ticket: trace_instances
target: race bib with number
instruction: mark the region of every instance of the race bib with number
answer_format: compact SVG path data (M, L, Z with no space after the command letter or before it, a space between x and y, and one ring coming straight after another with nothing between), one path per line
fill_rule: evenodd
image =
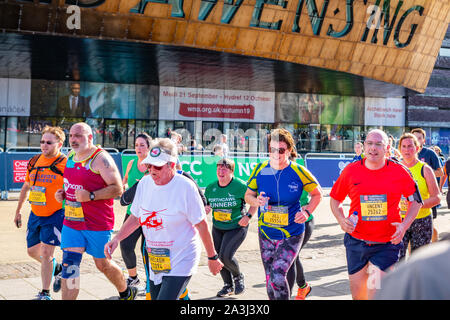
M227 221L231 221L231 217L232 211L231 209L224 209L216 210L215 208L214 213L214 218L216 221L227 222Z
M264 223L268 224L269 226L280 227L284 227L288 225L289 223L288 207L286 206L268 206L268 211L264 213L263 219Z
M387 195L360 195L361 212L361 216L363 221L378 221L387 220L388 207L387 206Z
M32 186L30 192L28 200L30 203L31 204L35 205L44 206L46 205L46 197L45 193L46 189L45 187L36 186Z
M65 208L65 217L67 220L74 221L84 221L84 215L81 203L79 202L66 201Z
M408 211L408 203L407 199L403 196L402 195L400 202L400 212L402 216L405 216L407 211Z
M152 271L156 274L159 273L168 273L171 271L170 250L166 248L149 248L148 251L149 259Z

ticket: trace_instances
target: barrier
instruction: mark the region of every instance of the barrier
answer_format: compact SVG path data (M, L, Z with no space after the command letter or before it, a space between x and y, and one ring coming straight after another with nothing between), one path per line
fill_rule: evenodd
M108 151L108 152L111 156L115 162L118 169L122 177L124 172L122 169L122 156L118 149L112 148L104 148L104 150Z
M307 168L316 178L321 186L325 188L331 188L337 179L344 168L350 163L351 163L354 156L354 154L343 154L321 153L307 153L305 156L305 164Z
M6 178L7 172L5 166L5 153L4 153L2 148L0 148L0 184L1 200L5 200L7 199L6 182Z

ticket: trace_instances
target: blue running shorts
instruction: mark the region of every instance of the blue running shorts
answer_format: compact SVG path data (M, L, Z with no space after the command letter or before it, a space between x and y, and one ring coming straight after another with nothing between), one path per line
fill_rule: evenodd
M37 216L32 212L30 212L27 227L27 235L26 239L27 243L27 247L30 248L42 242L43 243L54 246L59 246L61 242L61 232L63 224L64 216L64 210L60 209L54 213L50 216L46 217Z
M401 250L403 246L402 242L396 245L389 242L381 244L367 244L365 241L357 239L346 233L344 237L344 244L346 248L346 252L348 273L351 275L359 271L365 267L368 262L370 262L381 270L385 271L399 260L400 249Z
M73 229L64 225L62 229L61 249L76 247L85 248L86 253L90 254L95 258L107 258L104 254L104 245L111 240L112 230L104 231L100 231L78 230Z

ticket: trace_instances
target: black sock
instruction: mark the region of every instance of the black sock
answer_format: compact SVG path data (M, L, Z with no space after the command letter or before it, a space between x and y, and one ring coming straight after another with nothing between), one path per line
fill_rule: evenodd
M40 292L43 294L45 294L49 296L50 294L50 290L44 290L44 289Z
M62 270L62 265L58 263L57 264L55 268L54 275L55 275L59 274Z
M127 298L130 294L130 289L128 286L127 289L125 291L121 292L119 292L120 298Z

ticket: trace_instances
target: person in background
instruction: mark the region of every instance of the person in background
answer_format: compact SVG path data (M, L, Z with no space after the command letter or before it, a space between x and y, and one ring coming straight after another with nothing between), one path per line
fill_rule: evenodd
M360 142L356 142L354 145L354 150L356 154L352 160L352 162L361 160L364 156L363 152L364 150L363 144Z

